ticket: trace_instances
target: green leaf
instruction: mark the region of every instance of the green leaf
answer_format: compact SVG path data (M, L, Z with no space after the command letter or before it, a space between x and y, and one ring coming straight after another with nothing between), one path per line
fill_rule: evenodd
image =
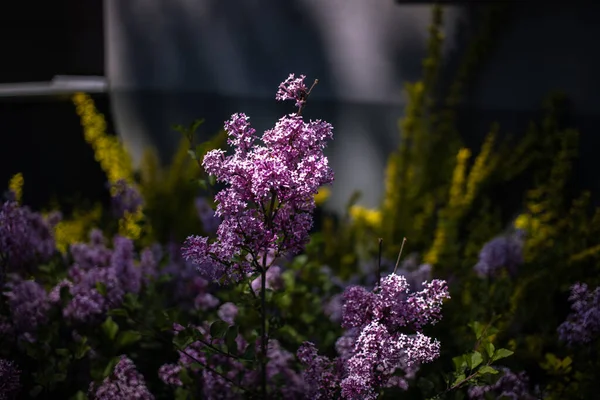
M106 296L107 294L107 290L106 285L102 282L96 282L96 286L95 284L96 289L102 296Z
M141 332L130 330L122 332L118 335L116 342L117 347L120 348L125 347L132 344L137 342L138 341L142 338Z
M209 175L209 183L212 187L213 186L216 184L216 176L214 175Z
M201 189L206 190L208 187L207 181L204 179L198 179L197 182Z
M91 348L87 343L87 337L83 336L77 344L76 349L75 347L75 352L74 356L76 360L78 360L84 357L91 349Z
M191 150L188 150L188 153L193 160L197 160L197 156L195 151Z
M186 129L183 125L179 124L175 124L170 127L174 130L179 132L183 134L187 134L187 130Z
M210 327L210 333L212 338L223 338L229 327L230 326L226 322L221 320L216 320L218 321L213 322Z
M458 374L452 385L455 385L462 381L466 378L465 374Z
M56 350L55 348L55 353L58 355L65 357L69 357L71 354L69 350L65 348L57 348Z
M515 353L514 352L507 349L502 348L497 350L496 350L492 358L492 361L496 361L510 356Z
M82 391L78 391L75 395L70 398L70 400L88 400L88 398L86 394Z
M75 395L70 398L70 400L88 400L88 398L86 394L82 391L78 391Z
M474 369L482 363L483 359L482 354L476 351L472 353L471 353L467 360L467 363L470 369Z
M127 310L126 309L118 308L117 309L113 309L108 311L108 315L112 316L129 317L129 314Z
M256 356L255 350L255 346L250 344L246 347L246 348L242 357L243 358L247 360L254 360Z
M197 119L191 124L190 128L190 132L195 133L199 126L203 124L205 121L205 119Z
M484 348L489 358L490 356L490 359L493 355L495 350L495 346L490 342L485 342L483 345Z
M482 367L477 371L481 374L496 374L500 373L495 369L490 366L486 365Z
M105 321L101 326L101 327L105 334L110 340L114 340L115 337L119 329L118 325L115 323L111 317L108 317Z
M236 340L237 337L239 332L238 326L234 325L228 328L226 333L225 336L225 342L229 353L234 354L232 355L237 355L238 351L238 346Z
M52 379L53 377L53 382L62 382L66 380L67 376L67 374L65 373L54 373Z
M562 360L561 366L564 368L565 368L571 365L572 363L572 359L568 356Z
M35 385L34 388L29 391L30 398L31 397L36 397L42 392L43 388L41 385Z
M468 324L468 325L473 331L475 335L477 340L479 340L482 336L486 326L477 321L473 322Z
M187 328L177 333L173 338L173 343L177 348L182 350L184 349L192 343L194 342L194 337L193 333L190 328Z
M123 302L126 308L133 310L141 309L142 307L139 301L138 296L132 293L126 293L124 297L124 301Z
M113 373L114 369L118 362L119 362L120 358L121 357L117 356L110 359L103 372L102 377L103 379L107 377Z
M457 356L452 359L453 363L455 367L455 370L459 371L467 366L466 356L464 355L460 355L462 356Z
M191 399L191 395L189 390L181 387L177 387L175 390L174 400L187 400Z

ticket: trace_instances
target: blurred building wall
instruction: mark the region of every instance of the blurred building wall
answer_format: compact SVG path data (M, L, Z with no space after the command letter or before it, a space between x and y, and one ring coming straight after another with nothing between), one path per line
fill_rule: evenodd
M195 0L105 0L106 72L112 86L111 101L116 126L138 160L144 145L157 144L166 160L173 151L178 135L169 130L172 123L187 123L198 117L206 118L204 133L215 132L233 112L246 112L258 130L267 129L284 113L291 111L291 107L274 103L274 92L278 84L291 72L307 74L309 80L319 78L320 82L306 111L308 117L326 119L335 126L335 138L328 151L336 175L335 190L329 206L339 210L355 188L363 191L362 203L373 207L379 203L383 187L383 170L390 149L398 143L397 121L405 105L402 83L420 78L431 13L429 4L397 4L390 0L326 0L275 1ZM593 32L600 33L592 12L584 7L561 4L537 7L523 3L517 9L517 14L477 81L467 103L466 139L476 146L492 121L499 120L506 130L519 133L536 114L549 90L560 89L566 91L587 128L598 114L599 96L598 85L599 55L594 49ZM445 54L450 58L463 45L457 37L459 25L469 24L461 7L445 7Z

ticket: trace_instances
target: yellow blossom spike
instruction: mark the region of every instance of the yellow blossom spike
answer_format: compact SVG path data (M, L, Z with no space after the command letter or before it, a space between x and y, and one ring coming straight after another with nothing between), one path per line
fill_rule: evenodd
M14 194L15 198L15 200L19 203L21 203L22 199L24 180L23 174L21 173L17 173L10 179L9 184L9 190Z

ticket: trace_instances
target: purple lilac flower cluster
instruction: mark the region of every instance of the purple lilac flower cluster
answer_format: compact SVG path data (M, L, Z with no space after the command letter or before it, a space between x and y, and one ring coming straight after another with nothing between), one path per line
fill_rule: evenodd
M51 305L46 291L42 285L32 280L24 280L17 278L6 285L8 290L4 293L7 298L11 316L12 329L14 333L23 334L29 334L28 337L36 331L38 327L47 322L48 314Z
M34 212L26 206L20 206L16 201L5 201L0 208L0 258L0 262L13 269L20 268L34 261L43 262L47 261L56 251L52 228L62 219L60 213L53 213L45 219L40 213Z
M481 250L479 256L479 260L473 269L481 278L497 276L503 268L507 270L511 277L515 277L517 273L517 269L523 262L523 235L520 231L515 234L497 237L486 243Z
M404 276L409 287L414 291L423 289L423 283L432 279L432 268L430 264L418 264L418 254L411 254L400 264L396 274ZM331 297L324 306L324 312L329 317L332 322L341 322L342 317L343 293L339 293ZM364 282L367 287L376 285L376 271L379 267L378 263L369 263L361 264L361 271L364 275ZM363 276L356 275L347 282L336 281L335 284L343 289L358 284L363 278ZM387 259L381 259L381 270L393 270L395 266L395 262ZM330 270L326 270L326 274L334 280L336 279Z
M143 204L143 199L137 188L131 185L125 179L121 179L109 186L111 194L111 200L114 215L118 218L122 218L127 213L134 214Z
M312 212L315 207L314 197L319 187L333 181L333 173L323 152L327 140L332 138L332 125L320 120L305 122L299 112L282 117L272 129L265 131L261 138L263 145L259 145L256 131L250 126L248 116L236 113L224 124L228 135L228 144L234 148L234 154L226 155L224 150L213 150L207 153L202 164L207 172L227 186L214 197L217 203L216 215L223 219L217 231L217 239L210 244L207 237L189 237L183 249L184 257L204 269L209 269L216 279L223 275L233 281L239 281L250 272L269 268L259 256L273 250L277 256L300 251L309 239L309 231L312 225ZM291 77L281 85L277 95L278 100L294 99L300 104L304 99L304 77L297 79Z
M576 283L571 288L571 293L569 299L572 303L571 308L572 312L568 317L566 321L559 326L558 331L560 339L571 345L590 342L600 334L600 286L591 291L586 283Z
M371 292L360 286L348 287L344 293L344 303L342 313L342 326L350 330L339 339L336 345L339 355L338 359L330 361L321 356L317 356L313 344L307 342L298 350L298 356L303 363L307 365L304 376L311 391L311 398L322 399L331 398L335 386L331 381L339 381L342 397L346 399L375 399L379 388L391 385L406 387L406 382L400 377L393 377L397 370L402 370L406 378L413 375L416 367L423 363L430 362L439 356L439 342L424 335L421 329L428 324L434 324L441 319L441 307L443 300L449 298L448 288L443 280L436 280L423 283L423 289L418 292L411 292L405 278L396 274L392 274L382 279L381 284ZM399 331L410 327L417 332L411 336ZM343 368L336 365L343 359Z
M158 373L159 377L165 384L173 386L183 386L179 374L184 368L196 379L202 388L202 397L208 399L215 399L232 400L242 398L243 392L247 389L252 390L259 386L260 378L259 371L248 368L241 362L234 357L218 353L209 355L204 351L208 343L214 346L223 345L223 339L211 337L208 325L195 327L201 334L203 340L194 342L184 349L179 350L179 359L177 364L166 364L160 367ZM277 340L273 339L269 341L267 355L268 360L267 369L267 378L270 394L278 393L291 400L304 398L305 387L301 375L292 368L294 359L293 355L282 348ZM226 302L221 308L219 314L225 322L232 323L237 311L235 305ZM235 340L238 347L238 352L242 354L250 344L246 342L242 336L238 335ZM224 371L222 375L215 373L216 367ZM281 379L285 382L283 386L278 386L277 381ZM182 327L173 327L177 333ZM255 346L257 351L260 345L258 340Z
M58 302L61 288L68 287L72 298L63 310L63 315L67 318L81 322L97 322L109 308L118 306L126 293L139 294L144 281L157 274L157 261L154 256L154 251L149 248L143 250L141 260L137 262L133 242L129 239L118 236L114 237L112 250L107 247L105 238L99 230L93 230L90 234L90 242L71 245L71 255L73 259L73 263L68 272L68 279L61 282L51 291L50 298L52 302ZM97 290L98 284L102 284L106 289L106 297Z
M503 374L494 384L482 386L473 386L469 388L468 393L469 398L473 400L497 399L526 400L534 400L537 398L531 394L529 388L529 379L525 372L514 373L507 368L498 368Z
M5 359L0 359L0 400L10 400L15 398L19 391L21 386L20 383L20 372L13 362Z
M88 394L92 399L99 400L153 400L154 396L151 394L146 386L144 378L137 370L133 362L125 356L121 356L121 358L115 367L112 375L108 377L99 385L91 382Z

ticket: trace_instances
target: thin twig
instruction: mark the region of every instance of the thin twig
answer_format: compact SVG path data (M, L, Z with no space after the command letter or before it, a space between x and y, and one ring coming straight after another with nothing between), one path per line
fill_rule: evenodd
M396 273L397 267L398 269L399 264L403 249L405 243L407 239L404 237L402 242L400 252L399 252L397 260L393 273Z

